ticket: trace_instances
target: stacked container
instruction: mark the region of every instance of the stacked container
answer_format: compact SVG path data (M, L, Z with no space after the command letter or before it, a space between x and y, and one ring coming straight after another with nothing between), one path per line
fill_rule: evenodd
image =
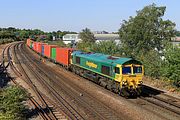
M68 66L69 66L71 57L71 53L75 50L72 48L56 48L56 52L57 56L56 57L56 62L57 62L63 65Z

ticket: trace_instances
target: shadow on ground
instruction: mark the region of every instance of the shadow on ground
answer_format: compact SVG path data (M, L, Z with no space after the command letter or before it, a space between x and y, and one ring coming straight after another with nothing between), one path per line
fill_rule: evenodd
M7 86L8 83L11 79L8 74L6 70L2 72L1 71L0 78L0 88L2 88L6 86Z
M144 97L148 97L158 95L164 93L164 92L155 88L150 87L150 86L145 85L141 86L143 87L142 92L142 96Z
M149 87L151 86L143 85L142 86L141 94L139 96L135 95L133 96L129 96L128 99L137 99L139 97L149 97L158 95L164 93L164 92L155 88Z

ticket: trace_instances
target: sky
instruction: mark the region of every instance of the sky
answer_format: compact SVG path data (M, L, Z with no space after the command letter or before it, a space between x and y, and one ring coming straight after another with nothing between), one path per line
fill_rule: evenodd
M40 29L47 32L60 30L63 31L72 31L79 32L83 29L87 27L93 31L102 31L104 30L110 32L114 32L118 31L123 20L128 20L129 16L135 16L137 10L141 10L145 6L155 3L158 6L166 6L166 12L164 17L164 21L168 19L176 23L176 29L180 31L180 13L179 15L180 7L180 0L0 0L0 27L14 27L22 29Z

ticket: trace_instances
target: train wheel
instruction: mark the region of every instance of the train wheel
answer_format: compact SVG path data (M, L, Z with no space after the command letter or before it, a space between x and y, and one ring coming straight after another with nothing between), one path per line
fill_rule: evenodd
M107 83L107 89L111 91L113 91L113 81L108 80Z
M113 86L114 90L115 93L118 94L120 89L120 83L119 82L115 82Z
M140 96L141 95L142 89L141 88L137 88L136 91L137 96Z
M83 70L79 70L80 74L78 75L83 76L84 72Z
M130 95L128 91L124 88L123 88L119 90L118 94L123 97L128 98Z
M107 83L105 79L101 78L99 80L100 86L105 87L103 88L107 88Z

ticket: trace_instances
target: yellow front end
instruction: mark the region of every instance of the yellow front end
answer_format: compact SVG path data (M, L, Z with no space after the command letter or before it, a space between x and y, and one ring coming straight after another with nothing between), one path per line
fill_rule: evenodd
M118 65L116 66L120 68L120 74L118 75L119 74L115 75L116 82L117 80L120 84L120 88L122 89L124 88L129 91L135 91L141 87L142 83L142 78L144 74L144 69L143 65L132 64L128 65Z

